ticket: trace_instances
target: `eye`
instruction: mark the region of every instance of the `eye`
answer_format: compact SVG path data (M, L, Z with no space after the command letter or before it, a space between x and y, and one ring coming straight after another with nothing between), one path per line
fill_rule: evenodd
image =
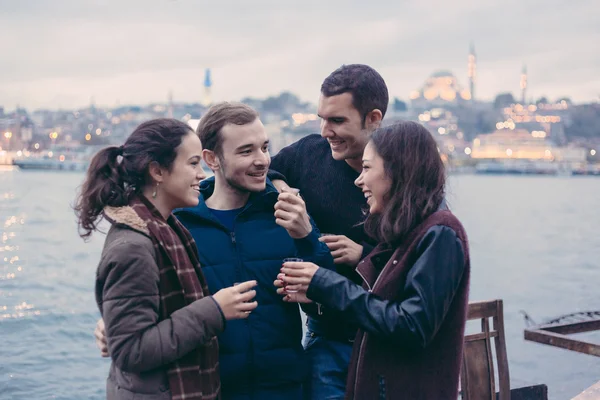
M251 150L244 150L239 153L241 154L250 154L251 152Z
M340 124L344 122L344 119L342 118L332 118L331 121L336 124Z

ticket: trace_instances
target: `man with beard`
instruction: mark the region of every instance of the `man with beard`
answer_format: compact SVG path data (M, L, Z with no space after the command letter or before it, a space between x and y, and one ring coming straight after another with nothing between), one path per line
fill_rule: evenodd
M301 344L302 328L298 305L282 301L273 284L285 258L291 257L312 260L319 265L333 268L333 260L327 246L319 241L320 234L308 216L304 202L295 192L279 193L267 178L270 161L268 149L269 141L256 111L248 106L240 103L220 103L210 108L202 118L197 129L203 148L203 159L215 176L200 183L200 203L196 207L178 210L175 215L191 233L197 244L200 263L210 291L214 292L241 282L256 280L259 284L255 287L258 306L244 321L228 321L225 330L219 337L219 364L223 400L302 400L302 385L308 376L308 363Z

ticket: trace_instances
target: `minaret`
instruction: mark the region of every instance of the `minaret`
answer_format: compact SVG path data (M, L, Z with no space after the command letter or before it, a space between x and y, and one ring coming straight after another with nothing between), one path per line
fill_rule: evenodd
M168 99L167 114L168 118L173 118L173 95L172 90L169 90L168 95Z
M211 89L212 86L211 71L208 67L205 71L204 88L204 98L203 100L204 106L208 107L212 104Z
M526 104L526 100L527 80L527 70L526 65L524 65L522 70L520 82L521 94L521 102L524 106Z
M475 96L476 71L476 56L474 46L471 42L470 49L468 60L468 69L469 87L471 98L471 102L474 102Z

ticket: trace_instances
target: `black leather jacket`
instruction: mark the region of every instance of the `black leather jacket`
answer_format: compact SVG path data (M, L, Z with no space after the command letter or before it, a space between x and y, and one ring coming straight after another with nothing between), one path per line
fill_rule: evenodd
M465 265L463 247L454 230L446 226L436 225L429 229L416 248L415 260L407 275L404 287L394 300L385 300L331 270L319 267L308 288L307 296L314 301L339 311L350 322L367 332L383 339L391 340L405 348L424 348L432 340L443 321L461 281ZM370 260L379 272L389 260L395 249L374 254Z

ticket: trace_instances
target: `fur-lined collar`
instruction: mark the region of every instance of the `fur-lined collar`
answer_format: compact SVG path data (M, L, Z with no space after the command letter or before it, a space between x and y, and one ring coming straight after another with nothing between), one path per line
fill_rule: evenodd
M150 236L150 233L146 222L142 219L139 216L134 210L131 206L116 207L106 206L104 209L104 214L107 219L111 222L115 224L122 224Z

